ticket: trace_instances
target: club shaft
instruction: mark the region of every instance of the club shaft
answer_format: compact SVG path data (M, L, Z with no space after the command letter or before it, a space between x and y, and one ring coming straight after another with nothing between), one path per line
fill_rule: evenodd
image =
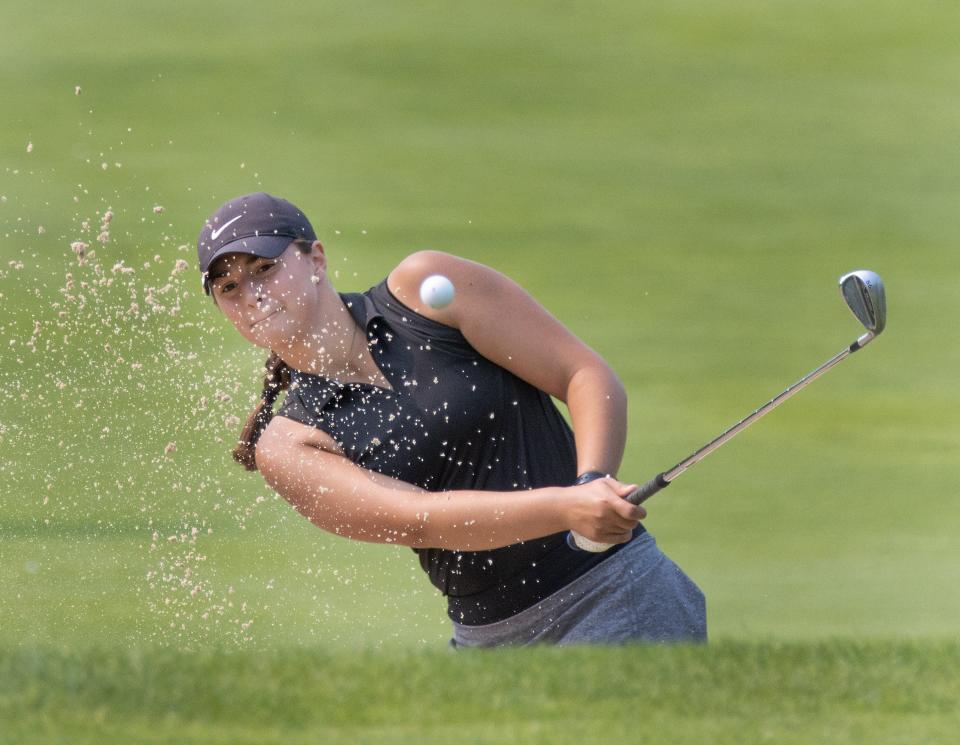
M716 438L667 471L660 473L641 486L625 499L637 506L667 486L679 475L730 440L740 432L804 388L853 353L861 349L876 337L875 332L869 331L845 349L728 429ZM588 540L571 532L566 537L572 548L597 552L609 549L611 544L603 544Z
M739 433L801 390L856 351L862 348L874 338L874 334L868 332L848 347L816 369L802 378L759 408L735 424L713 440L661 475L662 481L668 483L692 466L723 445Z

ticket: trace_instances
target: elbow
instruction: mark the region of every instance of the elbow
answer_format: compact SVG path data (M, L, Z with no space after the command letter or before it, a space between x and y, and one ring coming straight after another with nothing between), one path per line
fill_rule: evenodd
M608 366L607 368L610 381L610 397L626 409L628 399L627 390L619 376Z
M276 432L268 426L257 441L254 453L254 461L257 469L269 487L286 498L288 497L281 492L282 477L284 472L285 451L289 448L290 442L278 437Z
M256 466L256 470L260 472L266 482L273 488L272 480L274 476L273 469L275 465L275 458L268 442L269 438L264 433L257 442L254 451L254 462Z
M567 386L567 396L563 399L566 403L575 391L584 391L589 390L602 392L611 403L619 407L625 408L627 404L627 391L621 379L606 362L598 358L594 364L584 366L571 376Z
M605 361L600 359L596 367L596 375L606 392L607 398L614 403L625 407L627 403L627 393L626 388L620 378L610 365Z

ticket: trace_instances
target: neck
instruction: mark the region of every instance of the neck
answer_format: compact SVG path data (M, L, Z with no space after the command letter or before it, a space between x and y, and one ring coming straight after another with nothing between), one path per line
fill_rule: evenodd
M296 369L330 378L344 378L357 377L362 366L362 356L365 333L358 325L338 294L332 293L330 300L321 304L314 327L301 339L294 340L284 349L275 350L287 364Z

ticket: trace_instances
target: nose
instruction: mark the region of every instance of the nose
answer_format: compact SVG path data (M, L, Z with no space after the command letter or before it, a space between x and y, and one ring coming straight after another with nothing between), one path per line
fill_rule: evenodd
M262 303L264 299L264 294L262 286L258 283L249 283L245 289L246 301L249 307L259 307Z

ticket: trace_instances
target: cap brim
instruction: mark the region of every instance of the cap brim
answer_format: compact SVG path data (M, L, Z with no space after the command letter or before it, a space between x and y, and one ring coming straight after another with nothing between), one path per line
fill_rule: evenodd
M221 247L212 255L202 273L202 283L205 291L209 293L209 270L219 258L231 253L251 254L263 258L275 258L284 252L296 238L288 236L271 236L253 236L238 239Z

